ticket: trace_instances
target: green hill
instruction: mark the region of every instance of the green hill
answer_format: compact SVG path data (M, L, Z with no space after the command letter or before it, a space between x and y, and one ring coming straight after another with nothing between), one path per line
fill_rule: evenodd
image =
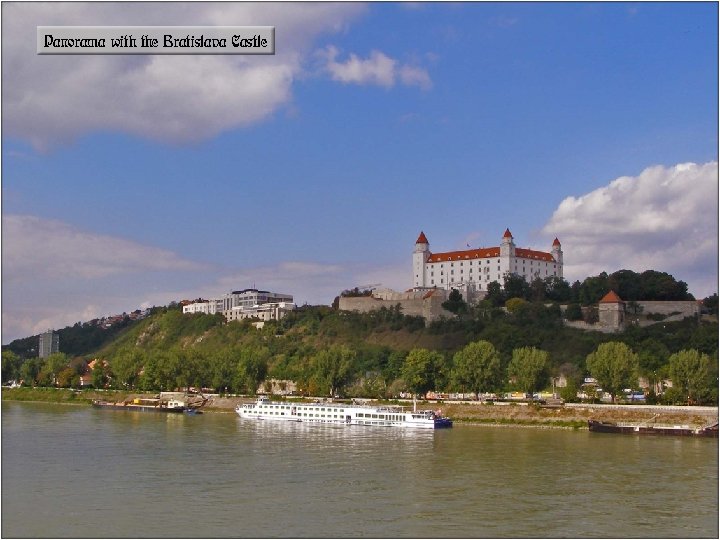
M405 316L397 309L385 309L365 314L338 311L325 306L310 306L299 309L278 322L267 322L261 330L248 321L226 322L221 315L183 314L179 307L157 308L144 320L127 322L109 339L80 355L86 361L96 358L108 361L105 375L114 387L153 390L192 386L231 392L252 392L266 379L288 379L296 381L305 392L322 394L336 388L359 395L391 393L400 388L403 364L409 351L420 348L438 352L434 381L437 389L452 389L453 354L472 341L487 340L497 349L503 371L507 368L515 348L533 347L549 352L549 373L566 375L578 384L586 372L585 359L600 343L620 340L640 355L642 372L659 374L665 369L670 354L692 348L717 359L717 323L692 319L642 328L633 326L618 335L582 331L564 326L558 306L527 302L511 313L486 305L470 309L460 316L426 325L422 318ZM3 379L7 381L5 352L3 358Z

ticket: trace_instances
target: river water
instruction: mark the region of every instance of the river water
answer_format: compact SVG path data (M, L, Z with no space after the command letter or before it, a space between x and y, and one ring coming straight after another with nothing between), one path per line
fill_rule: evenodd
M718 537L718 439L624 436L577 431L467 426L427 433L399 429L306 425L244 420L232 414L177 415L92 409L88 406L2 402L2 537L166 538L265 537L408 537L412 538L475 537L680 537Z

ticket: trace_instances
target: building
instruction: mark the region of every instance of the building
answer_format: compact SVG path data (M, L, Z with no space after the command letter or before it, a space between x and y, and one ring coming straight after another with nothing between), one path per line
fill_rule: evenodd
M625 322L625 318L626 308L625 304L617 294L611 290L598 302L598 324L601 326L618 329L624 328Z
M250 318L257 318L264 321L271 320L277 320L283 317L287 311L295 309L292 295L259 290L254 288L235 291L226 294L219 298L207 300L201 300L183 305L183 313L198 313L211 314L222 313L228 321Z
M46 358L52 354L59 352L59 335L53 332L53 330L48 330L44 333L40 334L39 339L39 347L38 349L40 358Z
M543 279L553 276L563 278L563 254L559 240L555 238L550 252L546 252L516 247L511 232L507 228L499 246L438 253L430 252L428 237L422 231L416 241L413 256L413 288L418 289L436 288L448 290L457 288L466 299L471 298L477 293L486 292L489 284L496 281L502 286L504 282L503 276L507 273L519 275L529 282L537 278Z
M286 313L295 309L295 304L291 302L271 302L263 304L247 307L240 306L234 307L225 313L227 321L238 320L253 318L261 321L280 320Z

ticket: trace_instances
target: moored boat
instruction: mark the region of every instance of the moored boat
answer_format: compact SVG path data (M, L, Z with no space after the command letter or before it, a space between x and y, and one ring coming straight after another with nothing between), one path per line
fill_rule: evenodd
M428 429L451 428L453 423L451 419L443 416L441 411L424 410L420 411L406 411L403 407L395 406L372 406L352 404L328 403L296 403L274 402L262 396L254 403L238 405L235 410L240 417L249 419L315 423L354 426L394 427Z
M606 433L636 434L639 435L670 435L679 436L718 437L718 422L704 426L698 427L687 425L663 425L646 423L618 422L605 422L592 419L588 421L588 427L591 432Z
M201 395L197 396L187 396L181 397L174 393L160 393L157 397L149 398L137 398L116 402L112 402L104 400L92 400L92 407L114 410L123 410L149 412L202 414L201 407L207 403L208 399Z

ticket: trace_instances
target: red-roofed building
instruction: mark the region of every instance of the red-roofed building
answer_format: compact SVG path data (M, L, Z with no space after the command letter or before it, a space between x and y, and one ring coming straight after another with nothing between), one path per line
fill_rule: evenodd
M625 304L619 296L614 291L610 290L603 298L599 300L598 309L599 324L605 327L609 327L618 329L622 328L625 324L626 319L625 314Z
M563 277L563 254L559 240L555 238L550 252L515 247L511 230L506 229L499 246L435 253L431 252L426 235L422 231L416 242L413 257L413 285L415 289L436 288L449 290L453 288L458 289L465 298L472 297L475 293L487 291L488 285L496 280L502 287L505 273L516 274L530 282L536 278Z

